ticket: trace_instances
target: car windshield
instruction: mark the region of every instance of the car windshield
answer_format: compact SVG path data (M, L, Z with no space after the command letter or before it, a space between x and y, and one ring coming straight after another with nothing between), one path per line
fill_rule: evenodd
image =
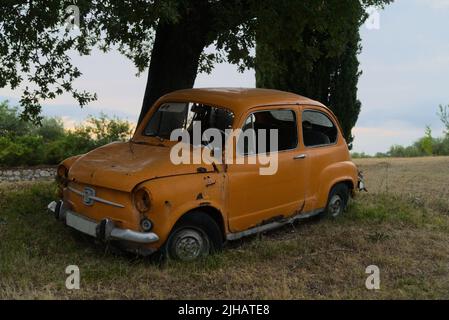
M201 131L201 137L206 129L217 129L224 134L225 130L232 128L232 125L234 117L233 113L223 108L219 108L197 103L185 102L163 103L152 116L145 128L144 135L149 136L155 136L164 139L170 139L171 132L177 129L186 130L193 138L193 124L196 123L200 125Z

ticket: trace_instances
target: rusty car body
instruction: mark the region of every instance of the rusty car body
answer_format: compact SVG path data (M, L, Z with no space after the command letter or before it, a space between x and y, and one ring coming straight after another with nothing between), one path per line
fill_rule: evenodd
M113 143L94 150L86 154L68 158L59 165L57 176L60 199L49 204L50 211L69 226L97 238L122 244L127 249L146 255L160 250L170 257L183 260L192 260L220 248L225 241L272 229L293 221L322 213L332 216L342 213L350 197L361 185L358 169L351 160L347 144L334 114L321 103L295 94L268 89L212 88L180 90L161 97L154 105L137 128L130 141ZM214 111L216 121L223 128L242 129L249 124L253 127L262 126L258 122L259 114L270 120L268 126L279 128L279 150L272 151L277 153L278 167L275 175L259 175L259 164L232 164L225 161L221 164L174 164L170 159L170 151L177 142L162 136L160 108L170 108L170 104L193 105L189 110ZM236 152L234 157L247 158L253 155ZM156 127L158 134L147 134Z

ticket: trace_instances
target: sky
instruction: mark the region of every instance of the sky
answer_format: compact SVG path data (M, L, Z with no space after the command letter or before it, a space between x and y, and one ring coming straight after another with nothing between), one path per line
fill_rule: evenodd
M443 128L437 115L439 104L449 104L449 0L397 0L379 13L378 28L361 27L361 33L363 49L359 57L362 74L359 81L358 96L362 103L362 110L353 133L355 138L353 151L371 154L387 151L392 144L408 145L423 135L426 124L432 128L434 136L442 135ZM61 117L68 128L72 127L90 115L97 115L102 112L135 122L139 114L146 82L146 72L136 77L136 69L130 61L116 52L104 53L94 50L92 55L85 57L74 56L73 61L83 73L82 77L75 82L75 87L97 93L98 100L81 109L70 96L65 95L43 103L43 115ZM254 71L250 70L240 74L235 66L228 64L218 64L211 74L199 74L194 87L255 87ZM0 91L0 100L8 99L12 104L16 104L20 98L20 91L14 91L3 87Z

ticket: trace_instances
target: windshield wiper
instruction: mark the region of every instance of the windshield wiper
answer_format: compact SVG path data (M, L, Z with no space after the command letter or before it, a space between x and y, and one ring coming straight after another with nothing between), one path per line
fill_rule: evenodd
M162 137L156 134L150 134L146 136L151 137L155 137L157 138L162 142L166 140Z
M158 144L152 143L145 141L135 141L131 140L130 142L134 144L144 145L148 145L159 146L165 147L167 146L161 143ZM163 142L163 140L160 141Z

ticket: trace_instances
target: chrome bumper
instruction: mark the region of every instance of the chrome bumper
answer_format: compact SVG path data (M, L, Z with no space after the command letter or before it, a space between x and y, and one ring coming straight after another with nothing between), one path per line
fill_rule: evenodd
M123 229L115 227L113 221L107 218L97 222L65 208L63 201L53 201L48 206L48 210L55 215L56 218L63 221L67 225L81 232L100 239L108 241L111 240L116 240L129 241L139 243L152 243L158 241L159 237L155 233L151 232L143 233L145 232L138 232L128 229Z

